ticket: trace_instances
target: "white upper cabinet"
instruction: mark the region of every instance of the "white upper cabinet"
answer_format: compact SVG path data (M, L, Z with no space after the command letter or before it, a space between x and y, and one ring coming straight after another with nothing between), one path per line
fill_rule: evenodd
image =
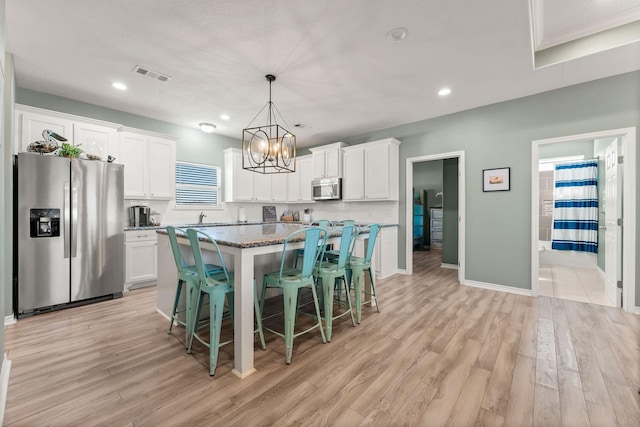
M79 146L84 152L80 157L106 161L109 154L117 159L115 163L119 163L119 143L117 131L119 125L36 108L24 106L16 106L16 113L17 129L14 153L26 151L28 146L33 142L43 140L42 130L50 130L66 138L69 144Z
M242 151L234 148L229 148L224 150L225 202L266 202L271 201L271 175L258 173L248 170L242 169Z
M356 145L344 150L344 166L342 186L342 192L343 200L347 201L364 200L364 148L360 145Z
M293 203L298 202L303 202L307 203L312 202L311 183L314 177L314 170L313 166L314 162L313 156L301 156L296 159L296 172L288 174L288 201Z
M311 149L313 161L314 178L337 177L342 177L342 161L343 155L342 150L347 144L340 142L331 144L312 148Z
M170 200L174 198L175 186L175 144L173 140L152 136L148 134L129 130L120 133L120 155L125 166L125 199L153 199Z
M109 155L115 158L115 163L123 164L120 158L119 139L116 125L111 126L97 125L89 123L75 122L73 126L73 141L74 145L79 145L84 152L86 156L95 156L94 159L106 161Z
M399 197L399 141L393 138L381 140L344 148L344 163L343 200L354 201L362 200L366 201L387 200L397 201Z
M30 143L43 140L42 132L46 129L50 130L64 137L69 141L73 141L73 121L67 118L37 112L16 110L16 115L19 122L17 137L18 141L15 152L22 152L27 151L27 148Z

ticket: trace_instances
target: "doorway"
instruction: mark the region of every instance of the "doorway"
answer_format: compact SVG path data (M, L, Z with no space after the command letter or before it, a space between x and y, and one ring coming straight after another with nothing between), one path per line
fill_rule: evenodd
M458 281L463 283L464 277L464 273L465 235L464 231L465 217L465 209L464 202L465 198L464 187L464 151L454 152L408 158L406 160L406 193L405 197L406 219L405 253L406 265L406 273L410 275L413 271L413 260L414 238L413 231L415 194L414 193L414 165L423 162L453 160L457 168L457 197L453 195L453 200L457 205L458 216L457 221L457 266L449 266L442 262L442 267L458 267ZM438 201L434 194L434 203ZM445 195L443 190L441 197Z
M627 311L632 311L635 305L635 227L636 221L635 202L635 146L636 140L635 127L533 141L532 146L532 237L532 292L534 296L548 294L548 276L543 273L548 260L548 249L542 244L545 224L541 219L544 214L545 205L555 205L554 201L544 200L541 196L544 192L539 163L545 152L550 152L564 145L593 141L591 157L598 153L599 172L601 175L599 180L601 205L606 204L607 209L599 208L598 229L598 245L610 247L597 253L597 264L604 273L599 277L606 297L613 305L621 306ZM618 182L628 183L619 192L611 190L611 183L605 195L607 187L607 171L611 175L611 158L615 156L617 165L620 151L623 155L624 167L619 167ZM576 272L576 281L580 281L579 274L586 274L579 264L575 267L563 267L562 264L574 264L579 258L564 253L564 261L556 261L565 280L571 280L573 268ZM610 154L610 144L619 145L619 152L614 155ZM591 282L594 287L593 277L583 277L582 282ZM610 219L613 214L621 218L621 226L617 226L619 221ZM610 288L621 283L622 292ZM621 206L620 212L616 215L612 206ZM609 210L609 221L605 224L605 214ZM625 232L625 239L621 238L623 227ZM593 262L583 257L581 262ZM607 274L609 285L604 285ZM584 301L589 302L603 303L596 301ZM616 246L621 251L615 251Z

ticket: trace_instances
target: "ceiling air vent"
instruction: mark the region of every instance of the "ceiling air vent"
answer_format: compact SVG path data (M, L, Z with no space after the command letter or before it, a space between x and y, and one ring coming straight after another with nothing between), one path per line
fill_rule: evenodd
M136 74L157 80L161 82L166 82L172 79L170 76L162 74L158 72L150 70L146 68L136 65L132 71Z

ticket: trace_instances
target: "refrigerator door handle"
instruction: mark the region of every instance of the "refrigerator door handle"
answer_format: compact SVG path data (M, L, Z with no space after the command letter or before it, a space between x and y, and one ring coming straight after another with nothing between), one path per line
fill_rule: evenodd
M72 224L71 235L71 256L72 258L77 256L77 246L78 224L78 187L72 187L71 192L71 220Z
M68 182L64 183L63 200L63 219L64 229L63 233L64 247L64 258L70 258L70 225L71 221L70 212L70 186Z

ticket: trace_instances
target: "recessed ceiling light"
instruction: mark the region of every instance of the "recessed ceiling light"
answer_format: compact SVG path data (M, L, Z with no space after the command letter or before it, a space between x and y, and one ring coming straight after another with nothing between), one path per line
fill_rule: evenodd
M212 133L215 131L216 127L214 124L208 123L199 123L199 126L202 131L206 133Z
M220 117L220 119L227 121L230 120L230 116L227 114L222 114Z
M120 82L114 82L112 85L112 87L119 90L123 90L123 91L127 89L127 86L124 84Z
M387 38L392 41L397 42L404 40L408 35L408 29L401 27L400 27L392 29L386 35Z
M450 94L451 93L451 89L449 88L442 88L438 93L439 96L446 96Z

